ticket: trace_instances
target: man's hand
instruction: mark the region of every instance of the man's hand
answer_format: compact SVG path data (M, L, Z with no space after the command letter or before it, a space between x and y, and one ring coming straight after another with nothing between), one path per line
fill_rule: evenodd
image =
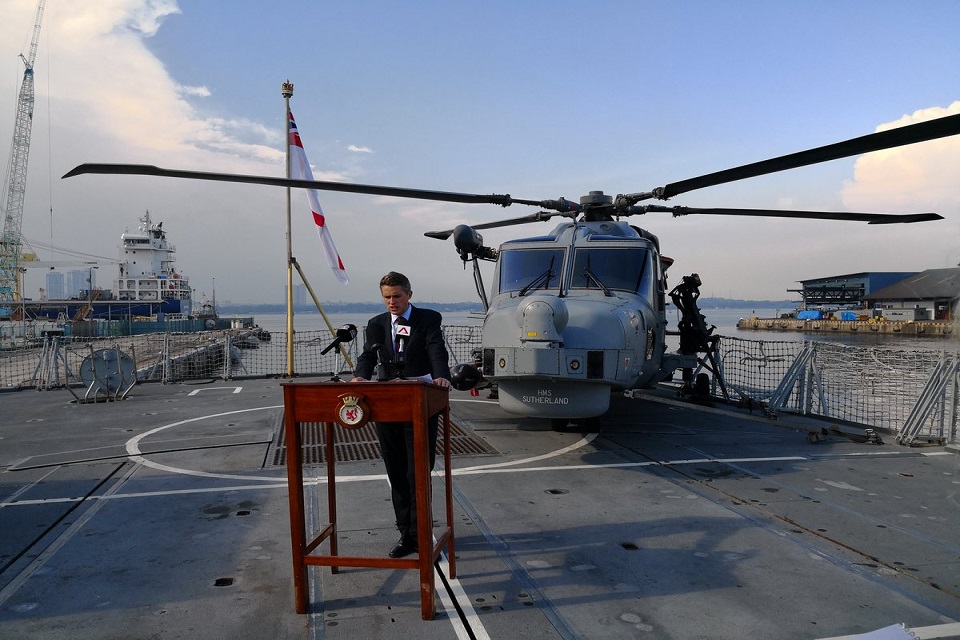
M434 378L433 383L444 388L451 388L451 382L444 378Z

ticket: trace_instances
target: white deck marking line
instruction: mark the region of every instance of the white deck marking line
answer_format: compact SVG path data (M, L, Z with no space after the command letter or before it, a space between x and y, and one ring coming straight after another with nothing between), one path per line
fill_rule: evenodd
M217 391L225 389L233 389L232 394L238 394L242 391L242 387L227 387L212 387L208 388L196 389L187 394L189 398L189 396L194 396L198 394L202 391Z
M267 489L286 489L286 484L269 483L271 484L222 486L190 489L149 492L119 493L107 495L88 496L85 500L96 501L106 501L120 499L157 497L209 493L220 493L230 491L241 491ZM0 508L7 508L48 504L78 502L85 499L80 497L69 497L67 498L54 498L27 500L12 502L0 502Z
M960 635L960 622L954 622L922 627L907 627L908 632L912 633L913 636L919 640L943 638L942 639L954 638ZM866 634L839 636L821 639L822 640L852 640L871 636L873 634L868 633Z
M242 413L282 408L283 405L272 405L207 415L183 420L155 428L133 438L126 443L126 450L131 460L148 467L171 473L199 477L257 482L276 482L280 486L286 486L286 476L272 477L214 473L175 467L158 463L144 458L145 454L139 448L139 443L145 438L170 428L203 420ZM760 457L740 458L705 458L665 461L653 461L630 463L612 463L604 465L573 465L562 467L535 467L513 470L518 471L547 471L561 468L572 470L578 469L623 468L657 465L681 465L686 464L803 461L822 459L820 455L805 456ZM587 436L568 446L542 454L512 461L452 469L452 475L474 475L480 473L499 473L512 471L508 467L516 467L538 461L555 458L585 446L594 440L600 433L594 433ZM338 476L338 481L352 482L384 479L384 474L355 476ZM0 506L10 506L14 503L2 502ZM900 455L917 455L910 451ZM325 483L326 479L319 479L316 483ZM862 454L852 453L848 456L857 456ZM934 452L926 455L935 455L940 452ZM845 456L836 456L837 460Z
M769 457L771 458L713 459L701 458L663 462L653 461L555 466L545 466L518 468L495 468L475 467L451 470L454 476L488 474L569 471L611 469L624 469L653 466L717 463L756 462L809 461L804 457ZM243 479L260 481L260 484L236 485L150 492L142 492L104 496L92 496L86 499L97 500L163 496L231 491L269 489L286 489L285 477L282 482L261 483L267 478L245 477ZM77 497L0 502L0 508L44 504L74 502L81 499ZM385 474L371 474L367 475L338 475L337 482L342 483L376 481L383 481L387 479ZM305 487L326 484L326 476L314 478L304 478ZM217 476L213 474L204 474L205 477L223 477L229 479L237 476ZM197 475L189 470L178 470L185 475ZM440 469L433 472L438 478L444 472ZM542 455L535 458L542 459ZM519 461L523 462L532 458Z
M434 576L436 591L439 596L457 635L460 640L491 640L459 578L444 577L449 575L449 562L444 552L441 552L438 561L439 573L435 572ZM448 592L446 586L449 586L455 600L460 603L460 609L466 622L469 627L469 631L464 625ZM434 545L437 540L434 536Z
M249 481L286 483L286 477L269 477L214 473L175 467L155 462L143 457L145 453L140 450L139 445L142 440L159 432L175 427L203 420L231 415L256 411L282 408L284 405L272 405L207 415L183 420L154 428L130 439L125 445L129 458L135 462L154 469L171 473L199 477ZM453 470L454 473L509 466L515 466L558 456L584 446L593 440L599 434L590 434L572 445L544 454L514 461L467 468L460 470ZM385 477L381 476L359 476L359 481ZM348 475L342 481L352 481Z
M203 420L225 416L256 411L283 408L283 405L272 405L268 406L225 412L196 417L175 422L152 429L130 439L126 444L126 448L131 460L151 468L171 473L201 477L240 480L255 480L261 482L267 481L286 482L286 477L268 478L256 476L248 476L229 474L219 474L168 466L142 458L144 454L139 448L140 441L147 437L171 428Z
M469 472L477 470L485 470L518 465L559 456L582 447L588 444L600 434L590 434L580 440L566 447L543 454L518 460L487 465L482 465L453 470L454 475L460 472Z
M606 469L624 469L654 466L673 466L721 463L810 461L815 459L802 456L786 456L762 458L700 458L665 461L653 461L595 464L503 468L499 465L482 466L451 470L453 476L489 474L595 470ZM90 496L89 500L102 500L230 491L286 488L286 477L267 484L257 484L122 494L106 496ZM224 474L213 474L152 464L143 464L155 468L163 468L179 474L214 478L252 480L262 483L274 479L250 476L236 476ZM70 497L15 501L7 500L0 502L0 508L43 504L77 502L80 498ZM366 475L339 475L336 482L348 483L386 480L386 474L370 474ZM305 478L304 485L320 485L326 483L326 476L311 479ZM515 461L510 464L518 464L551 456L548 454ZM440 469L433 472L438 477L444 472ZM141 463L139 457L130 458ZM556 454L565 450L561 448Z

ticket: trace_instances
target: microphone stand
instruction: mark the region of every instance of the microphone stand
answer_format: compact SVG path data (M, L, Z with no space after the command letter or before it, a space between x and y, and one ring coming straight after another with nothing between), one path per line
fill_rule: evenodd
M378 382L388 381L394 378L395 376L391 375L390 366L388 363L384 362L382 353L383 349L383 345L376 345L375 351L377 355L376 378Z
M342 355L338 344L338 348L336 349L335 364L332 376L330 380L332 382L343 382L339 375L341 367L341 359Z
M406 338L401 337L399 341L399 347L393 361L393 365L396 372L396 379L405 379L403 374L405 366L405 355L404 350L406 342Z

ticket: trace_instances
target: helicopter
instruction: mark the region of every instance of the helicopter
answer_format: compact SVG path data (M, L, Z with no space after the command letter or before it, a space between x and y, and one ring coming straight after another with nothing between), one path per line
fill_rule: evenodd
M682 371L684 393L702 392L710 370L722 388L715 360L717 339L697 306L701 281L698 274L685 275L673 289L668 289L666 271L673 261L661 253L657 236L623 219L644 214L753 216L865 222L869 224L915 223L943 219L936 213L899 214L757 209L700 208L639 203L649 200L664 201L690 191L876 151L960 134L960 115L952 115L674 182L646 191L612 196L596 190L574 202L565 198L541 200L374 185L168 169L138 164L81 164L62 177L84 174L142 175L258 184L461 203L532 206L540 209L532 215L426 233L427 237L452 241L461 261L473 264L474 282L485 311L481 345L472 362L454 366L452 385L459 390L492 387L502 409L513 414L551 419L556 428L570 420L590 420L607 413L612 393L652 387ZM556 219L563 219L549 234L508 240L497 248L485 246L480 230ZM491 298L487 298L478 262L495 262ZM681 313L677 332L667 332L667 296ZM666 335L679 335L679 350L668 354Z

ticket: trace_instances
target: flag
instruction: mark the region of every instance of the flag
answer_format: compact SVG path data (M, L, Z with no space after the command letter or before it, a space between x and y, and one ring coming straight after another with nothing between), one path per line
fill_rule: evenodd
M328 225L319 202L318 191L314 189L308 189L307 195L312 214L327 262L338 280L345 285L349 282L343 263L336 248ZM288 112L289 120L289 131L290 177L296 179L313 180L313 174L306 156L292 112Z

